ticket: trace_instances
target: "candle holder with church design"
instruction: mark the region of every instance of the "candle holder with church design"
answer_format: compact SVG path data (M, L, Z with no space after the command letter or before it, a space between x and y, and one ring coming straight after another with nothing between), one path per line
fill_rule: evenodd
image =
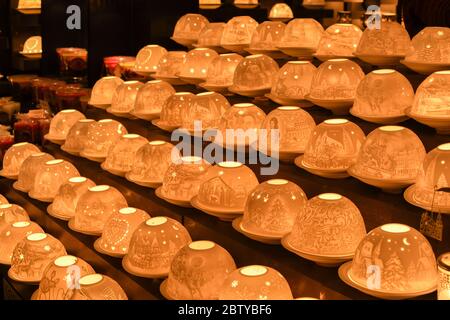
M197 48L188 52L185 57L182 64L179 72L177 75L181 80L187 83L197 85L203 82L205 82L207 75L208 70L212 62L219 55L214 50L206 48Z
M50 129L48 134L44 136L45 139L50 141L56 144L62 145L65 141L70 130L79 120L85 119L85 115L76 110L70 109L60 111L58 114L55 115L50 124Z
M136 98L138 93L140 89L144 84L138 81L127 81L122 84L118 86L112 100L111 106L105 110L108 112L118 117L129 118L131 119L135 117L131 113L134 109Z
M195 95L189 92L177 92L166 100L162 107L159 119L152 120L152 124L162 130L166 131L171 132L179 128L182 124L182 115L190 109L195 99Z
M108 76L100 79L96 82L92 90L91 96L88 104L101 109L106 109L111 106L112 101L117 88L125 82L121 78L113 76Z
M187 83L179 79L177 75L180 71L184 60L187 53L184 51L169 51L161 58L157 67L156 73L152 75L152 78L165 81L173 85L183 85Z
M250 16L237 16L230 19L227 23L223 32L221 42L221 46L225 49L237 53L245 53L245 49L249 47L253 33L256 29L259 23Z
M176 93L175 89L167 82L160 80L153 80L155 81L150 81L140 88L137 94L133 111L130 113L134 116L141 119L149 121L153 120L159 117L163 106L169 97Z
M220 46L221 41L222 37L226 24L222 22L217 22L215 23L208 23L203 29L200 34L197 43L193 47L204 48L208 48L213 50L219 53L225 53L229 51Z
M282 59L288 57L278 49L277 45L281 40L284 34L286 26L283 22L266 21L258 25L258 26L253 33L249 47L245 50L252 54L264 54L274 59Z
M89 119L80 119L69 131L67 137L64 143L61 147L61 151L62 150L72 155L79 156L82 151L83 151L86 144L86 141L89 129L91 125L95 124L95 120Z
M234 53L230 53L226 54L222 54L217 57L212 61L207 73L206 81L200 84L199 86L209 91L212 91L224 94L233 94L228 91L229 87L233 85L233 80L235 71L240 62L242 61L243 57L238 54Z
M20 168L18 179L13 185L14 189L19 191L28 193L30 191L35 179L37 173L41 171L46 162L55 159L52 155L45 153L34 153L27 157L23 162Z
M151 44L146 46L139 51L135 61L135 64L132 70L136 73L145 77L149 77L153 74L156 73L159 62L162 57L167 53L166 49L158 45Z
M207 26L209 22L207 18L199 14L189 13L179 18L175 26L171 39L180 44L186 47L191 48L198 40L200 34L203 28Z
M19 175L21 166L27 158L33 154L37 153L41 153L38 147L30 143L24 142L22 143L15 144L8 149L4 155L3 160L3 167L1 171L0 170L0 175L8 179L17 180Z

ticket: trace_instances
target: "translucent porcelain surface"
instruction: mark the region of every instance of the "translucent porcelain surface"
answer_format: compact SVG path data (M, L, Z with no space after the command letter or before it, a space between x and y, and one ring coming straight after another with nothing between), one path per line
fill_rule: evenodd
M214 50L206 48L197 48L188 52L185 57L179 73L178 75L181 77L192 78L206 79L207 74L209 67L213 61L218 55Z
M280 45L284 47L299 47L310 48L314 51L316 51L323 34L324 30L321 24L315 20L310 18L296 18L289 22L286 27L283 38L281 40Z
M234 87L240 90L248 90L269 89L273 86L275 78L279 70L278 64L271 58L262 54L255 54L257 55L246 56L239 64L236 68L233 81L233 87Z
M137 95L134 107L134 112L140 114L159 114L161 111L164 104L170 96L176 93L175 89L168 83L164 81L158 80L154 80L146 83L139 91Z
M134 68L135 72L153 73L157 71L157 67L161 58L167 53L166 49L158 45L147 45L140 50L137 55Z
M258 26L253 33L250 44L250 49L271 50L277 50L276 46L281 40L284 34L286 26L283 22L266 21L258 25Z
M46 162L55 159L52 155L45 153L34 153L27 157L20 168L18 177L18 181L14 184L14 188L24 192L29 192L31 189L34 183L36 175L41 171Z
M450 64L450 28L442 27L426 27L412 38L413 51L406 58L407 61L413 61L429 63L437 63Z
M189 13L179 18L175 26L173 34L173 38L187 39L196 41L204 27L208 25L209 21L203 16L199 14L195 14Z
M104 77L98 80L93 87L89 104L94 105L110 105L112 102L112 100L118 86L122 85L124 81L118 77L112 76L107 76L109 77Z
M232 85L235 71L238 65L244 57L234 53L229 54L222 54L215 58L211 63L208 69L206 80L206 83L210 85L222 86L226 86L228 87Z
M83 151L86 144L89 129L94 122L95 124L95 120L89 119L80 120L70 129L65 142L62 149L73 154L78 154Z
M89 127L84 150L81 153L82 156L94 156L102 158L106 158L108 154L111 147L116 144L119 139L124 135L127 134L127 129L120 123L114 120L108 119L102 119L95 123L94 123Z
M413 115L423 116L433 118L442 118L446 119L450 118L450 70L442 71L436 72L429 76L419 87L416 93L411 113Z
M50 124L50 128L48 136L49 139L58 139L65 140L71 128L80 120L86 117L80 112L76 110L69 109L67 110L63 110L54 116Z
M312 81L315 73L317 69L313 64L307 61L290 61L283 66L279 71L274 81L274 86L272 87L271 94L277 97L290 99L303 100L310 93Z
M31 155L35 153L41 153L38 147L32 144L24 142L26 143L21 143L15 144L8 149L5 153L3 159L3 168L0 172L2 176L18 176L22 165L25 160Z
M229 20L226 25L223 34L221 41L221 45L225 47L228 45L249 45L251 40L252 35L259 23L252 18L248 16L236 16Z
M360 28L355 25L351 24L337 23L327 28L324 33L319 43L318 48L316 54L319 55L329 57L350 57L357 48L363 33Z
M166 125L178 127L182 125L182 117L183 113L187 112L191 107L195 98L194 94L187 92L177 92L177 93L169 97L166 101L162 108L160 116L160 122Z
M105 275L97 274L91 274L83 277L79 279L80 289L73 297L72 300L95 300L93 301L112 300L117 301L124 300L128 300L127 296L125 292L119 284L113 279Z
M21 207L17 205L13 204L1 204L0 207L0 233L7 227L15 222L28 221L30 220L28 215L26 211Z
M144 84L138 81L128 81L117 87L117 88L112 100L110 111L112 112L123 113L127 113L131 112L134 108L135 103L137 94L139 90Z

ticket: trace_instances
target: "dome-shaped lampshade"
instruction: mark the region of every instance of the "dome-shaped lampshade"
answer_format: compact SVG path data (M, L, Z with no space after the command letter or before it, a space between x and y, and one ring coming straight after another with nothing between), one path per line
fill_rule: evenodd
M190 109L195 99L195 95L191 93L187 92L178 92L168 98L162 107L159 119L151 121L153 124L164 130L168 131L172 131L178 128L182 125L182 115Z
M111 148L105 161L101 166L104 170L116 175L123 176L132 169L132 161L129 159L134 159L137 152L141 147L148 143L147 139L139 135L135 134L126 134L118 141L116 145Z
M206 80L208 70L212 62L219 55L214 50L206 48L197 48L188 52L185 57L182 65L178 74L179 78L188 83L194 84L198 84Z
M363 218L357 207L348 199L338 194L322 194L310 200L299 213L291 233L282 240L283 246L287 249L304 258L315 262L320 265L327 266L334 266L352 258L360 242L366 236L366 230Z
M20 54L32 59L33 58L40 58L42 54L42 37L40 36L30 36L24 43L22 51L20 51Z
M253 33L248 51L254 54L259 53L264 53L267 51L277 51L277 45L281 40L284 34L286 26L283 22L266 21L258 25L258 26Z
M128 207L127 201L121 193L116 189L112 187L104 185L100 185L88 189L88 191L83 194L78 201L74 217L69 222L69 227L74 231L89 235L101 236L106 223L110 217L121 209Z
M277 3L272 6L272 7L269 13L269 20L276 21L288 21L294 17L292 10L287 3Z
M176 148L170 143L163 141L154 140L143 146L136 152L134 160L132 162L132 169L126 175L127 180L128 180L142 186L156 188L162 185L163 179L166 172L171 164L179 160L180 154L177 148Z
M347 171L356 161L362 146L365 140L365 134L357 125L345 119L330 119L317 126L311 136L306 148L304 156L297 158L296 163L297 165L313 174L328 178L344 178L348 177Z
M130 244L129 253L123 258L122 265L126 271L137 276L149 278L157 278L166 277L169 273L172 260L179 250L192 241L188 232L184 226L177 221L166 217L156 217L146 221L139 226L133 234Z
M18 181L13 184L14 188L22 192L29 192L31 189L35 179L37 173L41 171L46 162L55 159L52 155L45 153L35 153L26 158L21 166L18 177Z
M63 110L56 115L51 121L50 126L49 133L44 138L48 140L57 142L61 141L65 141L68 134L71 128L80 120L86 118L83 114L77 110L67 109L68 110Z
M94 86L92 90L91 97L89 101L90 105L105 107L111 105L113 97L115 93L118 86L122 85L124 81L118 77L112 76L107 76L109 77L104 77L97 81Z
M142 210L134 208L123 208L112 214L106 223L101 237L95 242L94 247L98 252L115 257L122 257L127 254L132 236L135 230L144 222L151 218L149 214Z
M161 286L161 292L167 299L174 300L218 300L220 289L228 275L236 269L235 263L231 255L225 249L211 241L197 241L189 244L180 249L172 261L168 278Z
M152 120L159 117L163 106L169 97L176 93L175 89L167 82L159 80L154 80L146 83L138 92L135 103L134 108L132 112L133 115L144 120Z
M242 51L249 46L253 33L258 26L258 22L249 16L236 16L229 20L226 25L223 34L221 41L222 47L231 51L238 52Z
M36 233L29 235L18 243L15 248L11 260L11 266L8 272L8 276L15 281L29 283L37 283L41 281L46 267L56 258L67 254L63 244L51 235L43 233Z
M357 89L354 104L351 110L352 114L360 118L370 122L384 124L393 124L401 122L407 119L406 114L406 110L411 107L414 99L414 90L407 78L397 71L390 69L380 69L369 73L360 83Z
M117 301L124 300L129 300L125 292L122 288L116 281L109 277L105 275L99 274L91 274L83 277L79 279L80 290L76 292L72 299L73 300L94 300L92 301L109 300Z
M359 27L353 24L337 23L327 28L323 34L318 46L315 56L322 61L335 58L351 58L359 43L363 33Z
M398 126L385 126L377 129L370 133L360 151L356 164L349 169L350 175L366 183L380 188L387 192L398 193L401 189L414 183L417 177L425 156L425 149L421 141L417 135L409 129Z
M167 53L166 49L158 45L147 45L139 51L136 58L135 65L133 70L138 74L147 75L155 73L157 69L160 59Z
M204 27L199 36L196 46L199 47L209 48L213 49L218 52L221 51L225 51L220 46L221 39L226 25L226 23L221 22L217 23L210 23L205 27Z
M118 116L122 116L126 117L131 111L133 111L137 95L139 90L144 84L138 81L128 81L117 87L117 88L112 100L111 107L106 110L113 114Z
M46 162L41 171L37 173L32 188L29 193L29 196L34 199L44 202L52 202L56 196L61 185L67 182L71 178L80 176L78 170L68 161L59 159Z
M359 290L376 297L388 299L400 299L411 298L430 293L436 290L437 274L436 258L429 242L420 232L408 226L400 224L387 224L373 230L362 240L357 249L353 260L340 268L339 275L344 282Z
M222 92L226 92L228 88L233 84L234 73L238 65L244 57L234 53L230 53L228 54L222 54L214 59L208 69L207 77L205 83L200 84L200 86L206 89L211 91Z
M417 90L413 104L412 109L407 112L409 116L419 122L434 128L441 134L450 134L450 70L445 71L439 71L432 74L421 84Z
M3 167L0 173L1 176L12 179L17 179L22 165L27 158L33 154L37 153L41 153L38 147L32 144L24 142L25 143L21 143L15 144L8 149L5 153L3 159Z
M13 204L1 204L0 207L0 233L7 227L12 224L16 222L27 221L29 221L29 217L26 211L21 207L17 205Z
M178 43L185 46L190 46L195 43L196 43L203 28L208 25L209 22L207 18L199 14L188 13L179 18L175 26L173 33L172 39Z
M410 203L421 208L435 212L440 212L450 214L450 196L448 192L444 192L444 189L450 188L450 176L449 172L450 160L450 142L437 147L428 154L425 159L423 164L420 169L416 184L410 187L405 193L405 199Z
M157 69L157 72L152 76L153 78L166 81L173 85L185 84L183 81L179 80L177 75L180 71L184 60L186 55L186 51L170 51L160 59Z
M69 220L74 217L77 205L81 196L91 188L95 186L95 183L89 179L84 177L73 177L68 180L65 184L61 185L55 198L52 203L47 209L48 213L52 216L62 220Z
M263 266L255 265L241 268L233 272L228 276L220 290L219 296L219 300L293 300L291 289L285 278L277 270Z
M82 119L77 122L70 130L64 143L61 147L62 150L73 155L78 156L84 149L87 139L88 132L90 127L96 121L91 119Z

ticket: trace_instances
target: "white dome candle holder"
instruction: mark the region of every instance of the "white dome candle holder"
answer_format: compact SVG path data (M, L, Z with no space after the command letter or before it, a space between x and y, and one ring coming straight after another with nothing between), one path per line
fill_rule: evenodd
M354 58L353 54L357 48L363 33L359 27L353 24L337 23L327 28L324 33L320 41L316 53L313 55L321 61L326 61L330 59L343 58Z
M79 279L80 290L73 296L72 300L88 300L97 301L110 300L114 301L129 300L126 294L120 285L116 281L109 277L105 275L99 274L91 274L83 277Z
M41 153L38 147L32 144L25 142L15 144L8 149L5 153L3 159L3 167L0 172L0 176L4 177L8 179L17 180L20 173L21 168L26 159L33 154Z
M26 211L21 207L17 205L13 204L1 204L0 207L0 233L6 228L10 225L16 222L26 221L30 220L28 215Z
M197 42L200 34L204 27L208 25L209 21L203 15L190 13L179 18L177 22L171 39L180 44L187 47L191 47L195 43Z
M155 79L165 81L173 85L181 85L186 83L179 79L177 75L180 71L184 60L187 53L184 51L170 51L161 58L157 67L157 72L151 76Z
M222 37L226 24L227 23L220 22L218 23L209 23L204 27L199 36L197 44L194 44L195 47L206 48L212 49L218 53L223 53L228 51L220 46L221 41Z
M160 80L154 80L146 83L138 92L135 103L133 111L130 113L134 116L141 119L149 121L153 120L159 117L163 106L169 97L176 93L175 89L167 82Z
M48 134L44 136L45 139L50 141L56 144L62 145L65 141L70 130L79 120L86 119L84 115L80 112L76 110L70 109L66 109L68 110L63 110L54 116L50 124L50 128Z
M253 33L257 29L258 23L254 19L249 16L236 16L229 20L226 25L222 35L221 44L222 47L233 52L242 53L250 44Z
M165 131L171 132L179 128L182 124L182 115L186 112L191 108L195 98L194 94L187 92L178 92L168 98L162 107L159 119L152 120L152 124Z
M277 45L281 40L284 34L286 26L283 22L266 21L260 24L259 24L255 31L253 32L250 44L246 51L252 54L264 54L275 59L285 58L285 54L281 53L277 47Z
M212 62L219 55L214 50L206 48L197 48L188 52L185 57L183 63L177 76L183 81L190 84L198 85L206 80L208 70Z
M130 113L133 111L137 95L140 89L144 84L138 81L128 81L117 87L117 88L112 100L111 107L107 108L107 112L119 117L130 118L134 118Z
M161 46L152 44L153 45L148 45L143 48L138 52L133 70L135 72L140 75L147 77L155 73L156 73L160 59L167 53L167 50Z
M269 20L274 21L280 21L285 22L290 20L294 18L294 16L292 10L288 4L284 3L277 3L272 6L268 16Z
M25 42L23 46L23 48L19 53L27 58L32 59L40 59L42 56L42 37L40 36L33 36L28 38Z
M235 71L238 65L243 59L243 57L235 53L230 53L228 54L222 54L215 58L211 63L208 69L206 81L200 84L199 86L207 90L222 93L228 93L228 88L233 85L233 80Z
M33 184L37 173L41 171L46 162L55 159L52 155L45 153L33 153L27 158L23 162L20 169L17 182L13 183L13 188L19 191L27 193L31 190Z
M87 139L89 129L91 125L95 123L95 120L89 119L82 119L77 122L70 130L64 143L61 147L61 151L62 150L72 155L79 156L84 149Z
M93 106L103 109L107 109L111 104L115 93L117 88L125 82L118 77L112 76L107 76L109 77L104 77L98 80L93 87L90 99L88 103Z

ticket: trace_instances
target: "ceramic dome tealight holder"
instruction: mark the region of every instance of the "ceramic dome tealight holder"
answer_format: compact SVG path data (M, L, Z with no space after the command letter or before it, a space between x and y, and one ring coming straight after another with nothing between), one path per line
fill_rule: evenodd
M258 7L259 5L259 0L234 0L233 3L234 6L240 9L254 9Z
M179 18L177 22L171 39L180 44L189 48L193 46L197 42L203 28L207 26L209 22L207 18L199 14L188 13Z
M141 119L149 121L159 118L162 108L167 99L171 96L176 93L175 89L167 82L160 80L148 81L143 87L141 87L137 95L133 111L130 113L134 116Z
M91 125L95 123L95 120L89 119L82 119L77 122L70 130L64 143L61 147L61 151L62 150L72 155L79 156L84 149L87 139L89 129Z
M101 237L95 241L94 248L99 252L114 257L121 258L127 254L132 236L135 230L144 222L150 219L150 215L144 211L134 208L122 208L117 212L112 214L108 221L106 223Z
M450 134L450 70L436 72L429 76L419 87L416 93L412 108L407 111L408 116L421 123L436 129L438 134Z
M302 6L306 8L307 9L311 9L311 10L323 8L326 6L326 1L324 0L302 0ZM347 0L344 2L359 2L362 0Z
M363 71L359 65L352 61L347 59L331 59L321 64L315 74L312 82L311 91L307 98L311 102L319 106L332 111L336 115L343 115L348 114L349 110L353 104L358 86L365 76Z
M412 38L412 42L413 50L401 62L410 69L421 74L429 75L435 72L450 69L450 43L449 45L450 37L450 28L446 27L426 27Z
M45 163L55 158L51 155L46 153L33 153L23 161L19 171L18 180L13 184L13 188L16 190L27 193L31 190L33 184L36 176L38 172L40 172Z
M263 54L257 54L245 57L238 65L236 68L233 80L233 85L229 87L229 91L243 96L252 97L261 97L270 92L275 80L275 78L279 70L277 62L268 56Z
M309 113L296 106L281 106L269 113L262 124L261 128L266 130L266 141L257 146L259 151L272 157L277 158L283 161L291 162L298 156L304 153L307 143L316 125L315 121ZM273 142L273 136L276 138Z
M57 194L52 203L47 209L48 214L51 216L61 220L68 221L75 216L76 208L80 198L90 188L94 187L95 183L89 179L84 177L73 177L60 187Z
M58 301L71 300L75 294L79 289L79 280L84 276L95 273L94 269L86 262L78 257L68 255L58 257L51 262L44 270L42 279L40 282L39 287L32 296L30 300L51 301Z
M147 139L139 135L135 134L126 134L111 148L105 161L101 164L101 168L109 173L123 177L132 169L132 163L131 159L134 159L137 152L141 147L148 143Z
M236 266L233 257L223 248L214 242L208 241L197 241L189 244L180 249L173 259L168 277L161 285L160 290L162 295L169 300L218 300L220 289L228 275L236 269Z
M239 162L222 162L208 169L205 176L204 181L201 185L198 194L191 201L192 206L210 215L217 217L222 220L230 221L243 214L245 205L247 198L253 189L257 187L259 183L257 178L251 169Z
M205 82L207 75L208 70L212 62L219 55L214 50L207 48L197 48L188 52L185 57L182 64L179 72L177 75L181 80L187 83L197 85L203 82Z
M92 90L91 96L88 104L96 107L101 109L105 109L111 106L112 100L117 88L125 82L121 78L114 76L108 76L100 79L96 82Z
M273 21L277 21L286 22L294 18L293 12L289 5L285 3L277 3L272 6L272 7L269 12L269 17L268 15L269 20Z
M126 179L132 182L142 186L156 189L162 185L164 176L171 164L179 160L180 154L177 148L176 148L170 143L163 141L154 140L143 146L136 152L131 171L126 174Z
M317 69L313 64L308 61L289 61L280 69L274 81L270 94L265 95L270 99L277 104L288 106L310 107L314 105L305 98L310 93L312 80Z
M287 180L281 179L272 179L261 184L253 190L247 199L245 206L243 217L236 218L233 222L233 226L236 230L249 238L263 243L275 245L280 244L282 238L291 232L298 214L301 209L305 206L308 199L303 190L295 184Z
M88 235L99 236L102 234L106 223L112 215L119 211L120 209L128 207L127 201L124 197L116 188L105 185L98 185L90 188L79 198L75 212L75 216L69 220L69 228L77 232Z
M171 164L164 177L162 186L156 189L156 195L163 200L170 203L178 206L190 208L191 206L191 201L198 193L202 184L206 178L206 172L212 166L201 158L192 156L190 157L183 157L178 161Z
M296 18L289 22L286 27L283 37L277 46L283 53L300 59L311 60L316 52L323 34L324 30L321 24L316 20L309 18Z
M21 166L27 158L33 154L37 153L41 153L38 147L30 143L24 142L15 144L8 149L4 154L3 161L3 167L0 172L0 176L8 179L17 180L20 173Z
M99 274L91 274L83 277L79 279L79 284L80 288L75 294L72 298L72 300L81 300L104 301L114 301L129 300L125 292L121 286L117 282L111 278L105 275Z
M365 134L357 125L345 119L330 119L317 126L313 132L306 148L304 155L297 158L295 162L297 166L311 173L325 178L340 179L349 177L347 171L351 166L355 164L361 148L365 140Z
M56 196L61 185L67 182L71 177L79 177L80 175L74 165L67 161L59 159L48 161L36 175L31 189L28 194L30 198L43 202L52 202Z
M123 135L127 134L127 130L120 122L110 119L103 119L90 125L86 139L86 143L82 152L80 152L80 156L96 162L104 162L104 161L108 155L109 151L120 139Z
M252 36L249 47L245 50L252 54L264 54L274 59L281 59L286 57L285 53L280 52L276 45L281 41L284 34L286 26L283 22L266 21L258 25L258 26L253 33Z
M450 214L450 193L443 191L450 187L449 167L450 163L450 142L437 147L428 154L420 168L420 171L416 183L407 189L404 195L405 199L411 204L429 211Z
M30 219L27 212L21 207L17 205L13 204L1 204L0 207L0 234L7 227L12 224L16 222L27 221L31 220Z
M407 31L401 24L395 21L381 21L379 27L371 28L366 28L362 36L354 55L363 61L376 66L391 66L398 65L403 58L410 53L412 49L411 40Z
M291 289L286 279L277 270L267 267L258 265L254 265L241 268L236 270L229 275L220 289L219 300L292 300L293 298Z
M157 72L151 76L155 79L165 81L173 85L182 85L187 83L179 79L177 75L180 71L184 60L187 53L184 51L170 51L161 58L157 67Z
M133 234L130 244L129 251L122 261L122 266L127 272L140 277L149 278L165 278L169 273L172 261L178 251L192 241L188 231L182 224L175 220L165 217L156 217L146 221L139 226Z
M347 263L340 267L339 276L346 284L364 293L378 298L396 300L414 298L434 292L437 286L437 272L436 259L431 246L427 239L418 231L408 226L400 224L387 224L373 230L359 244L352 262Z
M206 80L198 86L207 90L222 93L229 93L228 89L233 83L234 73L238 65L244 58L238 54L234 53L229 53L227 54L222 54L215 58L211 63L208 69Z
M39 283L42 279L44 271L49 264L56 258L67 254L63 244L51 235L44 233L33 233L22 239L16 246L13 252L11 260L11 266L8 272L8 277L15 281L30 284L34 284Z
M385 126L375 130L368 135L355 164L347 171L351 176L367 184L380 188L385 192L390 193L401 193L402 189L415 183L419 172L426 154L424 146L418 136L412 130L399 126Z
M56 114L51 121L50 126L49 133L43 137L53 143L61 145L64 143L70 130L79 120L86 118L82 113L76 110L70 109L66 109L68 110L63 110Z
M179 128L182 124L182 117L183 113L187 112L191 107L195 98L195 95L189 92L178 92L168 98L162 107L159 119L152 120L152 124L161 129L165 131L171 132Z
M220 46L221 40L226 24L227 23L219 22L217 23L208 23L203 29L199 35L198 41L194 45L195 47L206 48L212 49L218 53L224 53L228 51Z
M313 56L324 62L330 59L343 58L354 58L353 54L357 48L363 33L359 27L353 24L341 23L337 23L327 28L324 33L320 41L316 52Z
M328 267L334 267L344 262L352 259L360 242L366 235L366 230L363 218L358 208L348 199L338 194L329 193L320 195L309 200L305 206L300 210L291 233L282 239L282 244L284 248L307 260L309 260L321 266Z
M414 98L414 90L407 78L397 71L390 69L380 69L369 73L360 83L356 92L356 97L352 108L350 111L351 114L366 121L378 124L391 125L407 120L406 110L412 106Z
M161 46L152 44L153 45L148 45L142 48L137 54L133 71L140 75L147 77L155 73L156 73L158 65L160 60L167 52L167 50Z
M27 38L23 46L23 48L19 53L29 59L40 59L42 56L42 37L40 36L32 36L28 38Z
M227 23L224 29L221 41L221 46L226 49L238 53L243 53L250 44L253 33L256 29L259 23L250 16L237 16L230 19Z
M107 112L112 114L118 117L131 118L135 117L130 114L133 111L137 95L139 90L144 84L138 81L128 81L119 86L118 86L112 100L111 107L107 108Z
M212 10L220 8L222 4L221 0L199 0L199 8L201 9L208 10Z

